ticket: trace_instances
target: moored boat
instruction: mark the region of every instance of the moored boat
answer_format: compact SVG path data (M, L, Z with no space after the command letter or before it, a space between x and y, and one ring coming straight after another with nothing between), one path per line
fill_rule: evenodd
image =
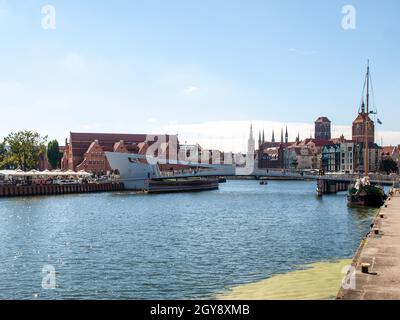
M384 191L383 187L371 185L368 176L361 179L357 179L356 183L355 183L354 187L349 189L348 198L349 205L356 206L377 207L377 208L381 207L384 203L387 197Z
M218 180L219 183L226 183L227 181L226 177L219 177Z
M154 193L187 192L191 192L211 190L215 190L219 188L219 183L217 178L184 178L180 179L156 180L150 180L146 193Z
M370 114L376 114L376 112L370 110L369 102L370 98L370 68L368 62L366 77L363 92L363 97L361 106L360 115L363 120L364 132L364 140L363 144L364 150L364 177L356 180L354 187L350 188L348 192L348 204L352 206L380 207L384 204L386 197L383 187L372 185L369 178L369 130L371 120L369 117ZM364 102L364 94L366 90L365 103Z

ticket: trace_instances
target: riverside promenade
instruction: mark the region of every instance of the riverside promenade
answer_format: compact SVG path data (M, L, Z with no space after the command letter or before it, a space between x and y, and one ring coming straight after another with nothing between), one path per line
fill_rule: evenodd
M0 198L13 197L38 196L58 195L71 194L86 193L109 192L121 191L125 190L123 184L118 182L110 182L106 183L95 183L85 184L63 185L56 185L52 184L46 185L25 185L21 186L9 185L0 185Z
M374 220L370 232L362 242L353 260L352 266L356 269L353 274L353 285L348 289L341 289L338 294L337 299L352 300L396 300L400 299L400 198L400 189L392 189L389 197L385 204L380 210Z

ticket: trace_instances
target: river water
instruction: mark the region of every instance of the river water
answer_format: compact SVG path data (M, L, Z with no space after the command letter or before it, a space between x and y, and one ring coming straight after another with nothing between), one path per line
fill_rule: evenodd
M218 190L208 192L154 195L135 194L130 192L24 198L0 199L0 299L194 299L213 298L235 287L254 283L296 270L303 265L351 258L368 229L376 210L347 208L345 193L316 198L315 182L294 182L273 181L263 187L256 181L229 181ZM44 282L56 285L55 289L43 289L44 267L48 270L55 269L54 282Z

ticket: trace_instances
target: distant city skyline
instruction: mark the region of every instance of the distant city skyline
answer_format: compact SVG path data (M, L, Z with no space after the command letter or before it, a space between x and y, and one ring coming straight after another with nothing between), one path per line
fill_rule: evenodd
M0 110L1 114L0 139L12 131L33 130L57 139L63 144L70 132L178 133L181 142L198 143L205 147L237 152L245 151L250 123L254 126L256 141L259 129L265 129L266 138L270 139L273 128L279 140L281 128L288 126L290 140L294 140L299 132L302 139L314 134L313 123L318 116L327 116L332 122L332 136L344 135L351 138L351 123L355 119L359 105L366 63L370 58L377 108L383 125L377 125L377 143L400 144L400 131L397 120L400 116L397 93L400 83L400 64L398 59L400 27L397 22L400 4L397 0L344 2L336 0L325 2L315 0L257 1L155 1L151 2L127 1L100 2L89 0L82 3L56 0L42 1L0 0L0 35L2 39L2 58L0 62ZM342 27L342 8L347 3L356 9L356 28L347 30ZM44 30L42 8L47 3L54 7L56 14L56 30Z

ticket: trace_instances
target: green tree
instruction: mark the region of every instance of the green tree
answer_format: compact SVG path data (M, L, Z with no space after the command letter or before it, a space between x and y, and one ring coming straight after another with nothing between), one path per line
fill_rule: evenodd
M0 169L3 168L3 161L6 155L6 151L5 144L4 142L2 143L0 143Z
M42 137L39 133L28 131L21 131L19 132L10 134L5 138L5 142L10 148L5 157L3 161L5 165L16 168L20 168L23 170L28 170L37 168L38 162L39 154L45 150L45 143L48 137Z
M47 148L47 156L48 160L51 165L53 169L57 169L59 167L60 155L59 144L57 140L53 140L49 142Z
M388 174L393 173L398 173L398 164L393 159L389 158L387 159L382 160L382 171L384 171Z

